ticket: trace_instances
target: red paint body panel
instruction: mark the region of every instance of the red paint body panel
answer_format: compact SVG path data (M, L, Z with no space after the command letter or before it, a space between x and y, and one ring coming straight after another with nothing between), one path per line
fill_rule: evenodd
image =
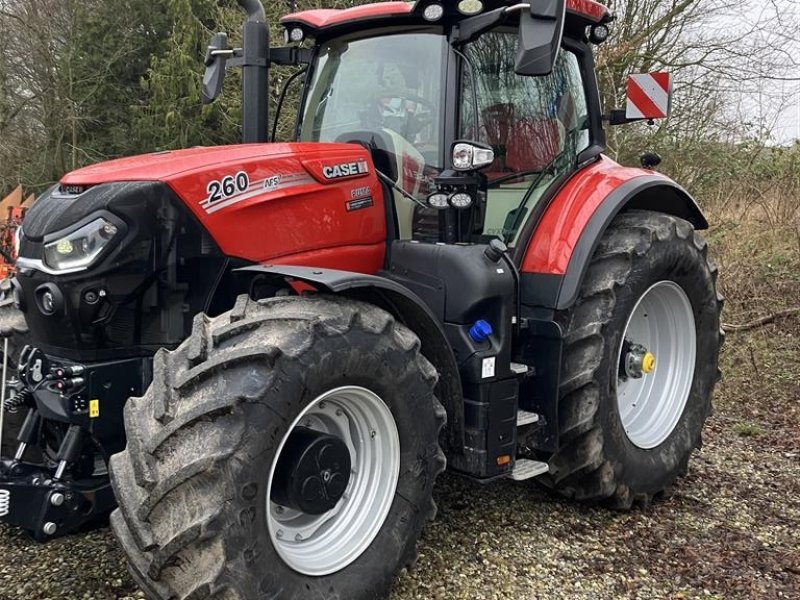
M351 22L369 19L406 15L412 12L413 5L405 2L382 2L378 3L363 5L347 9L320 9L304 11L285 16L281 19L281 23L288 22L305 24L315 29L320 29Z
M383 19L394 16L404 16L410 14L414 8L414 4L403 2L382 2L371 4L363 5L347 9L320 9L304 11L287 15L281 19L281 24L296 23L308 26L312 29L317 30L360 21ZM567 11L593 22L599 23L605 19L610 13L606 6L595 0L567 0Z
M586 167L574 175L564 186L546 210L529 244L521 265L521 272L562 275L566 272L573 252L581 235L594 213L608 195L620 186L637 177L659 175L657 172L634 168L623 167L604 155L596 162ZM664 176L665 182L670 180Z
M586 18L594 22L599 23L605 20L611 14L608 7L594 0L567 0L567 9L568 11Z
M125 181L160 181L169 186L182 200L203 225L226 255L256 262L270 261L351 270L372 274L382 267L385 252L386 228L383 193L367 150L360 146L344 144L264 144L192 149L134 157L95 165L69 174L63 178L62 184L89 185ZM240 173L247 173L248 186L227 197L212 200L210 184ZM366 160L368 172L328 180L323 173L323 168L358 163Z
M67 185L89 185L125 181L163 181L178 174L190 171L205 170L210 166L232 164L257 158L268 159L291 156L295 154L308 158L329 152L337 148L344 151L352 150L354 146L342 144L294 143L288 144L248 144L225 146L199 147L173 151L154 153L112 160L88 166L69 173L62 178L61 183Z

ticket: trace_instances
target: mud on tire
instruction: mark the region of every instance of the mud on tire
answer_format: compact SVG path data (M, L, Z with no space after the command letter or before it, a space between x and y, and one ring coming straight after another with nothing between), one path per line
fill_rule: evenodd
M438 374L420 353L418 338L384 311L368 304L329 297L277 298L256 302L240 297L232 311L214 319L197 316L191 337L175 352L160 351L155 358L153 383L143 398L130 398L125 411L127 449L111 459L111 477L120 508L111 516L113 530L129 556L131 572L142 587L154 598L249 600L268 597L285 599L336 598L351 600L387 597L396 573L416 560L416 542L424 524L436 514L431 492L435 478L446 466L437 439L446 414L433 393ZM400 468L397 489L385 522L368 549L342 571L319 577L306 577L288 567L277 553L267 529L266 494L270 468L277 448L298 412L321 394L343 385L364 386L379 396L391 410L400 438Z
M712 390L719 378L718 361L723 335L720 328L721 297L716 292L717 269L708 260L706 242L687 221L671 216L647 211L630 211L618 216L604 235L591 262L575 306L559 316L565 335L561 374L559 417L560 449L550 460L550 473L542 482L568 497L583 501L600 502L615 508L629 508L635 503L647 505L654 497L667 493L676 478L685 474L691 453L702 445L701 430L711 411ZM622 339L629 318L638 300L651 286L660 281L676 282L690 300L696 328L696 356L693 377L686 404L676 424L665 440L656 447L645 449L634 444L625 432L617 404L617 387Z

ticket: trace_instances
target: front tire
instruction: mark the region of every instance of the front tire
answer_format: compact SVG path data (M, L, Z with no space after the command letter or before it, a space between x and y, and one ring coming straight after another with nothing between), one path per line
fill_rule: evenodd
M154 598L294 599L319 598L365 599L387 597L397 572L415 561L417 540L426 521L435 515L431 486L446 464L437 440L446 415L433 392L437 377L435 370L419 352L419 339L385 312L369 304L328 297L287 297L254 302L242 296L232 311L214 319L197 316L191 337L175 352L159 351L154 362L154 382L143 398L129 399L125 412L128 448L111 459L111 478L120 508L111 517L113 530L127 553L134 578ZM372 475L368 482L353 474L335 508L324 512L289 503L273 489L298 452L285 450L306 436L337 436L348 446L353 470Z
M618 216L601 239L584 280L576 305L561 315L565 338L562 364L559 413L560 449L550 458L550 474L542 480L567 497L622 508L646 504L669 491L676 478L686 473L691 452L702 445L702 428L711 411L711 399L718 376L719 352L723 334L720 329L721 298L716 291L717 269L707 259L707 244L686 220L650 211L629 211Z

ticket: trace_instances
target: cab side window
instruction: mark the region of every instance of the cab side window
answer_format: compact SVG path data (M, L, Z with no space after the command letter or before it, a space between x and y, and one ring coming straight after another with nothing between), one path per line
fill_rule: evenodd
M513 245L532 209L548 188L563 173L574 168L576 156L590 145L587 101L577 55L562 48L552 74L544 77L521 77L513 71L517 49L517 33L510 30L488 33L465 47L463 51L469 61L463 61L460 136L490 145L495 151L495 162L484 170L490 180L484 235L501 238Z

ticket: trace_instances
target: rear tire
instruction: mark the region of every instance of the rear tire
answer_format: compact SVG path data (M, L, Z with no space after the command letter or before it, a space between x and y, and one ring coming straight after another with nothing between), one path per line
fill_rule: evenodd
M624 509L636 504L646 505L656 497L668 493L676 478L686 473L691 452L702 445L701 431L711 409L712 391L719 378L718 361L723 335L720 329L721 298L716 291L717 269L707 259L707 244L688 222L672 216L646 211L629 211L618 216L604 235L591 262L575 305L560 316L565 338L561 375L559 415L560 449L550 460L550 473L542 481L568 497ZM646 340L662 354L655 356L655 370L639 381L628 377L622 364L632 343L641 344ZM654 377L635 394L624 391L626 385L637 385Z
M134 579L154 598L223 598L227 600L341 598L352 600L387 597L398 570L415 562L417 540L426 521L435 516L431 487L446 463L437 441L446 413L433 394L437 372L419 352L419 339L387 313L371 305L330 297L283 297L256 302L240 297L234 310L215 319L197 316L191 336L175 352L160 351L155 358L153 383L143 398L130 398L125 410L127 449L111 458L111 478L120 508L111 516L112 528L128 555ZM279 537L290 542L282 547L274 534L274 495L269 495L276 459L293 425L317 428L316 422L337 417L323 414L321 404L333 402L345 410L371 405L372 441L359 434L363 446L380 451L393 445L380 439L395 426L399 443L393 477L369 488L377 492L397 484L386 504L363 505L381 522L368 539L351 539L351 558L344 562L304 563L303 552L290 552L295 529ZM352 475L349 495L336 504L342 509L327 522L335 525L355 492L357 475ZM335 553L322 534L317 538L327 551ZM327 571L315 577L298 571ZM347 541L347 532L334 538ZM352 431L362 431L352 422Z

